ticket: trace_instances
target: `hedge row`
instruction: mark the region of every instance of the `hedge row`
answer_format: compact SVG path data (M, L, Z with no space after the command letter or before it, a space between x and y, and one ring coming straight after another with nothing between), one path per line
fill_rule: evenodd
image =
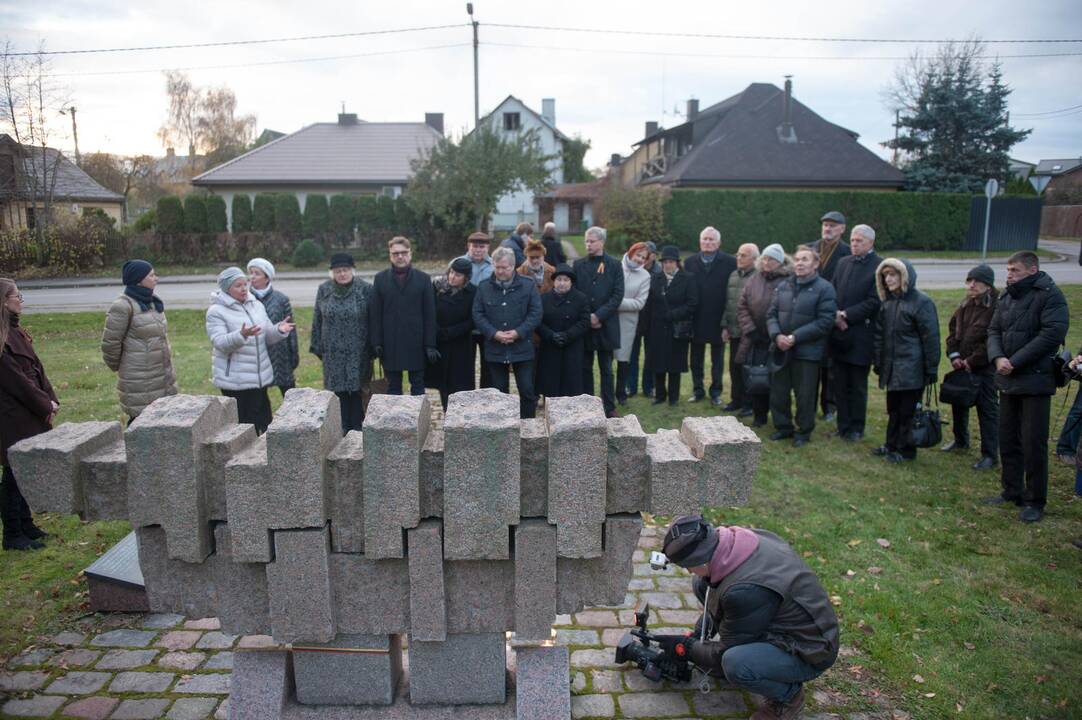
M761 247L777 241L790 251L800 244L819 239L819 217L829 210L839 210L847 217L849 229L859 223L875 228L877 249L942 250L961 249L969 227L971 196L967 194L845 191L693 190L678 189L673 191L665 206L665 224L673 241L684 249L697 249L699 233L706 226L716 226L721 232L723 249L733 253L742 242L753 242Z

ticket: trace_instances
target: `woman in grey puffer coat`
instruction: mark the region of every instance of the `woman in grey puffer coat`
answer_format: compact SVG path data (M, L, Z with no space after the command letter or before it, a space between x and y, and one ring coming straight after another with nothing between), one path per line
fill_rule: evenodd
M275 269L272 263L263 258L254 258L247 263L251 293L263 304L271 323L277 323L293 315L290 300L285 294L273 288L272 283L275 276ZM267 348L274 371L274 383L283 395L295 385L294 371L299 363L298 336L295 328L285 341Z
M879 377L879 387L887 390L888 427L884 445L873 450L873 454L884 457L892 463L915 459L917 448L912 444L911 433L912 422L925 387L935 382L940 358L940 341L938 315L934 302L924 293L916 289L916 271L908 260L885 258L876 270L876 288L882 303L875 337L874 370Z
M310 349L323 363L324 387L337 395L340 401L343 435L350 430L362 430L364 418L362 388L369 380L371 368L368 344L368 315L372 284L354 277L353 258L344 252L331 257L331 279L320 285L315 302Z

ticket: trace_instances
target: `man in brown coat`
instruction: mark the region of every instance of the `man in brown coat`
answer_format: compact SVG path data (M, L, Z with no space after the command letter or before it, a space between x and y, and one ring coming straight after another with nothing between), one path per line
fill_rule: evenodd
M966 297L950 318L946 343L948 357L954 370L969 373L974 381L979 384L976 405L981 438L981 457L972 467L977 470L991 469L998 465L998 397L994 380L994 371L987 354L987 334L996 306L998 292L994 286L994 271L990 266L984 264L974 267L968 274L966 280ZM963 451L969 449L968 406L952 405L954 439L943 446L943 451Z

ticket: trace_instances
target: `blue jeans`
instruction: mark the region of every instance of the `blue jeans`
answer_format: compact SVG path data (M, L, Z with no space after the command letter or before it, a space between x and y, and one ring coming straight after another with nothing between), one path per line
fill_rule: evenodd
M738 645L726 650L722 657L722 669L729 682L772 700L788 702L799 692L802 683L818 677L822 672L813 668L795 655L791 655L769 643L758 642Z
M1076 393L1075 399L1069 411L1056 444L1056 455L1074 456L1082 433L1082 386Z

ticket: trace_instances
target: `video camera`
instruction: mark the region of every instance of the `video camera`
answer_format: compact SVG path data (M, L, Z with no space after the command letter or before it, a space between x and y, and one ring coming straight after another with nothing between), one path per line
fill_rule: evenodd
M618 664L633 662L639 667L646 678L656 682L664 678L677 682L686 682L691 680L690 648L693 638L685 635L662 635L650 633L647 628L651 606L647 604L643 610L635 613L636 627L624 634L615 649L615 659Z

